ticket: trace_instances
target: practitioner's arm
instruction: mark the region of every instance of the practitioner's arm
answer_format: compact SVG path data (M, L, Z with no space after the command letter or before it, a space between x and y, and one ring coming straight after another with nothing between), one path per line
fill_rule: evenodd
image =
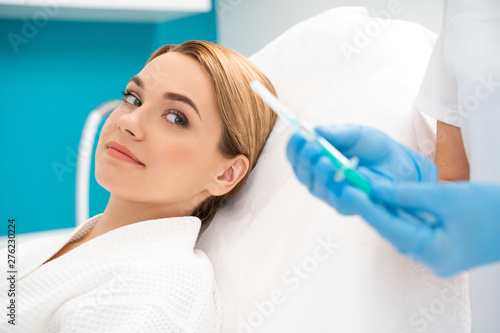
M435 217L436 223L432 225L424 224L418 224L404 216L395 215L380 205L375 205L365 202L360 202L359 211L361 216L402 253L424 264L437 274L443 276L450 276L471 268L500 261L500 185L494 184L461 182L442 184L428 183L402 182L397 184L383 185L374 184L374 195L385 204L402 208L407 212L431 214Z
M462 139L461 128L453 126L437 120L436 154L435 161L438 169L439 181L446 181L469 180L469 166Z

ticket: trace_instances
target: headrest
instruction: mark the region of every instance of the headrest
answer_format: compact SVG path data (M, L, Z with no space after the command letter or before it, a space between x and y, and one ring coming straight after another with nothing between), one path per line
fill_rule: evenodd
M296 178L286 158L285 147L292 132L278 120L255 168L241 192L226 203L200 238L198 247L205 251L213 264L223 303L223 332L390 332L415 331L415 322L432 326L432 332L444 331L463 332L469 319L464 314L467 292L464 275L448 281L439 279L427 270L399 253L357 216L347 217L337 214L334 209L312 196ZM301 119L312 125L335 123L357 123L379 128L394 138L416 150L433 145L433 127L411 111L411 105L418 91L435 38L434 34L414 23L376 19L369 16L366 9L346 7L333 9L296 25L254 55L250 59L261 68L274 84L280 99ZM427 307L446 287L463 293L439 313L439 320L432 322L424 318L419 322L418 307Z

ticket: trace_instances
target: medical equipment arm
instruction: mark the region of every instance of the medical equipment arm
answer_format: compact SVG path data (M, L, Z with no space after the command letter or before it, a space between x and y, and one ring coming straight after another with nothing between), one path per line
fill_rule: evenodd
M411 181L424 181L437 182L437 170L435 164L428 158L415 152L403 145L393 140L382 132L373 128L356 125L331 125L318 127L315 130L333 145L348 158L355 156L359 159L359 166L357 171L369 181L388 182ZM348 183L344 181L336 182L334 177L336 169L329 161L321 156L319 148L306 140L305 136L298 131L291 138L287 146L287 155L299 180L307 186L311 193L334 207L342 214L347 215L358 214L358 205L360 200L365 202L365 198L351 188L347 187Z

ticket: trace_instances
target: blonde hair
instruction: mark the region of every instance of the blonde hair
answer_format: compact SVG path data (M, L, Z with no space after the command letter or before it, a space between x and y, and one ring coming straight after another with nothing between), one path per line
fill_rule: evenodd
M225 200L240 191L254 167L276 120L276 115L251 89L249 83L256 78L271 92L276 95L275 89L269 79L264 75L260 69L242 55L230 49L217 44L205 41L189 41L178 45L165 45L154 52L147 62L148 63L158 56L170 52L177 52L192 57L202 65L212 80L215 91L215 98L218 111L222 124L222 133L218 143L218 149L226 158L232 158L241 154L247 157L249 161L249 168L243 179L230 191L222 196L210 196L197 206L191 214L200 218L203 223L211 221L217 211Z

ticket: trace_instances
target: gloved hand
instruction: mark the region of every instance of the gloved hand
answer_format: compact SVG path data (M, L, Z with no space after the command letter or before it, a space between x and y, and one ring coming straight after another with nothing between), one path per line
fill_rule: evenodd
M428 158L415 152L390 138L382 132L373 128L356 125L333 125L319 127L315 129L343 154L347 157L357 156L359 160L358 172L371 182L428 181L437 182L437 170L435 164ZM287 146L287 155L299 180L306 185L311 193L329 204L342 214L346 215L357 214L359 201L369 201L367 196L350 186L346 180L339 182L334 181L335 170L327 157L321 156L320 149L316 143L308 142L302 133L297 132L290 139Z
M436 224L415 224L408 215L397 215L389 211L382 205L365 200L359 202L358 210L361 216L401 252L424 264L437 274L443 276L450 276L470 268L500 260L500 185L468 182L437 184L432 183L413 183L373 184L373 195L384 204L401 208L415 216L422 214L432 214Z

